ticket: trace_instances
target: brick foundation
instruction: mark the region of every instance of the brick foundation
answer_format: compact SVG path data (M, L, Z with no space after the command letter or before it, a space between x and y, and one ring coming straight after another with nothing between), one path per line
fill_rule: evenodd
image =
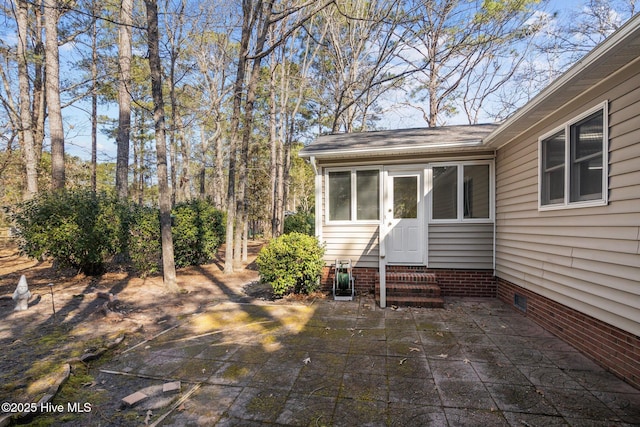
M441 290L441 296L472 297L496 297L497 289L492 270L465 270L443 269L432 269L422 266L387 266L387 273L432 273L436 275L436 281ZM376 284L378 280L378 268L370 268L354 267L353 271L356 293L361 295L374 293ZM322 290L328 292L332 290L334 275L334 267L324 267L322 277Z
M503 279L497 278L497 297L516 309L514 302L516 294L526 298L526 315L547 330L570 344L580 351L589 356L608 370L635 387L640 389L640 337L620 329L570 308L540 295L522 288Z

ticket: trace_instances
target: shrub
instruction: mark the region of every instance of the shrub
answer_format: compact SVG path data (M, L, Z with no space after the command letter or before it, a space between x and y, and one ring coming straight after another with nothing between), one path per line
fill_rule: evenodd
M287 216L284 221L283 229L283 233L286 234L293 232L297 232L313 236L315 233L315 216L313 212L298 211L295 214Z
M215 257L217 249L224 238L225 231L223 213L215 208L209 201L195 199L177 205L172 212L173 227L172 227L175 261L177 267L182 267L190 265L202 265Z
M60 190L54 192L42 193L33 199L19 204L13 215L13 219L19 231L19 244L23 253L34 258L51 257L61 265L77 268L85 274L93 275L102 273L107 259L120 251L126 244L122 230L126 217L126 207L119 203L115 198L104 193L93 193L91 190Z
M316 291L319 287L319 280L324 263L323 259L324 249L315 237L296 232L283 235L269 242L260 252L256 260L262 283L270 283L276 296L282 296L288 293L310 293Z
M128 249L131 262L134 267L143 277L147 275L159 272L161 268L161 242L159 210L156 208L133 205L130 207L129 234L129 242Z

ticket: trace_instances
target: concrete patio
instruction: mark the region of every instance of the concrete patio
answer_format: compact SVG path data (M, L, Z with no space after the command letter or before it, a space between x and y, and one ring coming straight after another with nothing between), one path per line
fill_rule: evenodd
M148 414L150 423L171 426L197 425L370 426L557 426L623 426L640 424L640 391L620 380L498 299L447 299L444 309L398 308L380 309L370 297L350 302L318 301L305 304L241 300L215 303L167 332L123 353L103 367L96 381L128 386L132 393L140 391L149 396L132 406L117 409ZM180 393L162 393L162 383L181 380Z

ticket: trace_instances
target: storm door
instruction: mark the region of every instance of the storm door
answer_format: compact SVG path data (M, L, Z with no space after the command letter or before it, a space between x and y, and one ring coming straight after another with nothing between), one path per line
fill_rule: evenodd
M387 175L385 201L384 218L387 231L386 240L386 248L387 262L395 264L423 264L425 242L424 229L424 222L422 196L422 171L389 171Z

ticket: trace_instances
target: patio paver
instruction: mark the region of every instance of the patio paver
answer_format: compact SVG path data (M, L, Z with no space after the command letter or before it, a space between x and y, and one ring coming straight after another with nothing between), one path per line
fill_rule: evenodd
M379 309L371 298L361 297L352 302L317 301L310 305L260 302L249 303L221 302L164 335L114 359L104 369L133 375L118 380L140 384L135 375L146 378L144 384L160 384L164 381L182 381L182 392L175 395L176 400L194 386L199 386L182 404L179 410L157 409L154 415L166 415L159 425L336 425L406 426L411 425L456 426L589 425L623 426L640 425L640 391L612 375L569 345L549 333L518 312L495 299L447 299L444 309L399 308ZM97 381L109 379L111 374L103 371ZM163 380L149 379L150 374Z

